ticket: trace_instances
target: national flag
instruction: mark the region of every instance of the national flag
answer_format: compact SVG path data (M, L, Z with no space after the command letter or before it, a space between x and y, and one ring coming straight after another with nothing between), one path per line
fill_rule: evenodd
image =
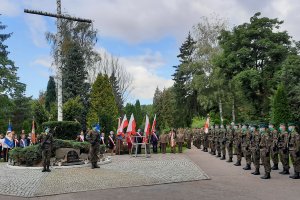
M134 116L132 113L128 124L127 130L126 132L130 135L135 135L136 133L136 123L134 117Z
M128 126L128 121L126 115L126 113L123 118L122 122L119 127L117 135L123 134L123 130Z
M208 133L208 131L210 119L209 115L208 114L204 127L204 132L207 133Z
M145 124L144 133L146 137L145 136L145 141L143 142L147 143L148 141L148 137L150 133L150 124L148 115L146 115L146 119Z
M12 125L10 119L9 122L7 131L9 132L12 132Z
M151 131L151 133L154 133L156 130L156 113L155 115L152 126Z
M33 118L32 125L31 137L31 141L34 145L36 143L37 137L36 139L35 127L35 123Z

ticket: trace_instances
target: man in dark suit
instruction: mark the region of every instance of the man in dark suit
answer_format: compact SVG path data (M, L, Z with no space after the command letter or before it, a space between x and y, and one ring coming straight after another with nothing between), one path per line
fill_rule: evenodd
M153 152L156 153L157 153L157 149L159 138L159 136L156 131L154 131L151 136L151 143L153 147Z

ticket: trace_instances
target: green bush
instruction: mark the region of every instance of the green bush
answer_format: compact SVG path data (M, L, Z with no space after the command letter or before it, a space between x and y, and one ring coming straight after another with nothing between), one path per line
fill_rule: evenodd
M40 144L35 145L22 148L18 147L11 150L9 153L10 158L12 158L16 164L17 165L21 165L32 166L40 163L42 159L42 152ZM87 142L79 142L68 140L54 139L52 152L52 156L55 156L55 151L60 148L69 148L80 149L81 154L82 153L87 153L89 152L90 144Z
M79 134L81 130L81 126L79 122L71 121L60 121L62 122L54 121L49 121L51 122L46 122L42 124L44 130L48 127L52 129L56 127L56 129L54 133L54 137L57 138L67 140L75 140L77 135Z

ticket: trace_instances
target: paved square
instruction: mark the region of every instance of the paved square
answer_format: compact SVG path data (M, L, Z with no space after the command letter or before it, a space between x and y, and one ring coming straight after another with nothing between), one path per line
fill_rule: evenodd
M38 170L24 170L8 169L3 163L0 167L1 172L0 175L0 184L5 187L0 187L0 194L20 196L25 197L29 197L49 195L66 193L102 189L128 187L160 184L180 182L204 180L209 178L203 171L186 156L183 154L164 154L166 155L158 154L159 155L154 155L150 158L142 158L144 157L134 158L126 155L120 156L114 156L111 163L104 165L99 169L94 170L87 168L57 169L54 170L50 173L43 173Z

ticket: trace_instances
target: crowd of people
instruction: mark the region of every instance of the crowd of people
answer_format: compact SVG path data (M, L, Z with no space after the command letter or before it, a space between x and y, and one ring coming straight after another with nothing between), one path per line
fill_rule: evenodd
M3 160L4 162L8 162L9 156L8 152L12 149L16 147L19 147L24 148L31 145L38 143L39 143L39 141L35 139L39 137L39 134L36 135L36 137L32 137L32 133L30 133L26 135L24 130L22 130L20 134L21 135L16 134L15 131L7 131L5 135L4 134L0 134L0 160Z
M278 165L280 160L284 170L279 173L285 175L290 174L290 158L294 169L294 174L289 177L293 179L300 179L299 172L300 174L300 136L297 130L297 126L293 123L289 123L287 127L283 122L276 130L274 124L270 123L268 124L260 124L259 126L255 124L228 124L225 126L216 124L205 130L204 128L194 130L194 144L198 149L202 148L202 150L218 157L224 161L228 155L228 162L233 162L233 156L237 156L237 162L233 165L237 166L241 166L241 161L243 157L246 162L246 166L242 169L247 170L252 170L251 166L253 163L255 170L251 173L254 175L260 175L260 165L263 165L265 173L261 178L264 179L271 179L271 170L279 170ZM271 168L271 162L272 161L273 165Z

